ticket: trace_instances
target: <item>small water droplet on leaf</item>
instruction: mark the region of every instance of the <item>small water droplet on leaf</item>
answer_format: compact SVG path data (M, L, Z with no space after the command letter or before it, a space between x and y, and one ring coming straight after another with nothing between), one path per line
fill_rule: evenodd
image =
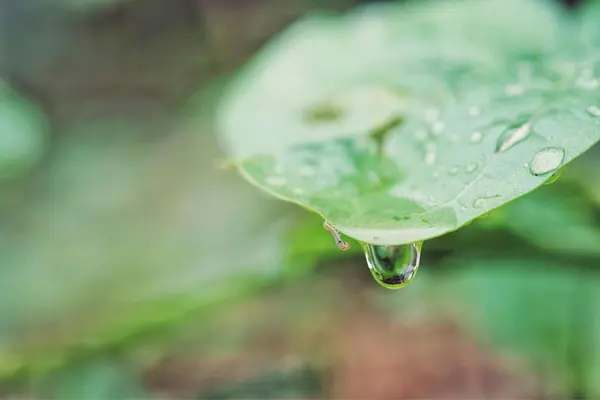
M517 127L512 127L508 129L501 133L497 141L496 148L496 152L503 152L509 149L518 143L526 139L531 133L531 122L527 122Z
M482 141L483 136L482 132L478 131L476 131L472 133L470 137L470 142L473 143L478 143Z
M434 145L429 143L426 147L425 162L426 165L432 165L435 163L437 156L436 149Z
M548 147L538 151L533 157L529 167L530 172L532 175L539 176L553 172L560 167L564 159L565 153L564 148L554 147Z
M414 244L395 246L389 246L366 244L363 245L368 266L373 277L381 285L390 289L398 289L407 285L415 276L420 265L421 247L422 243L412 243Z
M478 167L476 163L471 163L465 167L465 171L469 173L476 171Z
M524 89L521 85L515 84L510 84L505 87L505 93L510 96L518 96L524 93Z
M471 106L470 108L469 106L468 112L469 116L473 116L471 117L477 116L480 114L480 110L479 107L475 106Z
M316 173L315 169L312 166L308 165L304 165L299 168L299 174L302 176L307 177L314 176Z
M588 107L587 108L586 110L589 115L596 117L600 117L600 107L593 105L592 105Z
M432 124L431 130L434 135L438 135L444 131L445 125L442 121L437 121Z

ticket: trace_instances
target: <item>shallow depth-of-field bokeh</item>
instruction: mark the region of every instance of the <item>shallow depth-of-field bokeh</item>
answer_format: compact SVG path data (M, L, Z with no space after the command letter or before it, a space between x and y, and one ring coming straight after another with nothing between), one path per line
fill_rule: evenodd
M368 1L335 0L0 0L0 394L0 398L78 399L188 398L193 399L334 398L346 399L483 398L592 398L600 396L600 152L597 146L565 168L557 181L494 211L457 231L424 243L420 273L410 285L400 291L385 290L372 279L359 245L351 241L352 251L340 252L317 215L263 194L226 165L214 121L215 109L228 79L268 40L305 13L319 10L338 14ZM574 12L572 2L563 2L566 12Z

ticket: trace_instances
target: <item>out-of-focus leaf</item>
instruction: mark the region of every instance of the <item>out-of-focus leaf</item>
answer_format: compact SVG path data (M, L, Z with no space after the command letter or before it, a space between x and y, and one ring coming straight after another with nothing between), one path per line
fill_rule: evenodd
M224 144L244 178L274 196L295 203L317 212L348 236L373 244L401 244L440 236L540 186L555 169L571 161L600 138L600 98L588 66L598 67L592 54L563 52L559 26L564 23L564 34L570 34L570 22L546 2L513 0L500 3L489 1L451 1L363 8L342 18L314 16L298 22L265 49L234 82L220 109L220 127Z
M44 185L35 197L29 197L6 217L0 229L1 246L0 264L0 375L7 375L22 368L54 366L61 363L71 346L94 349L120 342L145 331L169 324L195 311L277 281L288 265L284 260L284 227L271 223L281 215L280 210L242 184L231 173L214 170L215 145L203 114L177 125L178 134L159 142L148 139L159 124L149 116L147 121L116 121L105 118L89 119L72 124L57 145L52 167L44 173Z
M70 365L51 374L43 376L39 382L33 381L32 394L41 398L66 400L64 399L95 400L102 399L125 400L137 398L149 398L149 394L142 387L140 378L136 371L126 365L123 360L115 359L101 358Z
M594 211L589 201L583 196L581 191L576 191L572 187L557 184L541 188L496 211L491 224L502 226L531 243L548 252L563 252L578 256L589 256L596 257L600 256L600 227L595 219ZM482 220L483 225L488 221Z
M460 259L455 266L459 271L445 278L446 295L456 299L461 308L461 314L481 335L506 350L510 349L533 362L541 370L547 373L556 389L564 393L583 393L587 398L600 395L597 377L600 370L600 293L597 289L600 284L600 276L596 273L586 273L575 265L557 264L538 260L522 259Z
M12 178L27 170L37 163L45 149L49 126L45 116L39 107L19 95L10 89L0 79L0 181Z

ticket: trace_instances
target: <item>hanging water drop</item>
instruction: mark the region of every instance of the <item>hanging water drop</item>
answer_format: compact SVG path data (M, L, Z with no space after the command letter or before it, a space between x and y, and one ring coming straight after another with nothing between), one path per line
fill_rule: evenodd
M381 285L390 289L398 289L404 287L413 279L417 272L420 262L421 249L422 243L414 243L409 245L389 246L366 244L363 245L368 266L374 279Z
M498 138L496 146L496 152L503 152L509 149L518 143L526 139L530 135L531 131L531 123L527 122L523 124L515 128L515 127L510 128L504 131Z
M560 167L564 159L565 153L564 148L554 147L548 147L540 150L536 153L530 163L529 170L532 175L539 176L553 172Z

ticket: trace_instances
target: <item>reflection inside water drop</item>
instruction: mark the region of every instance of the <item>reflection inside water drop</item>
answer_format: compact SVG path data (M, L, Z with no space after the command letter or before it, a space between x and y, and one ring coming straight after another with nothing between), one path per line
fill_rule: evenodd
M392 246L364 244L365 254L368 266L374 279L383 286L390 289L398 289L403 287L409 283L415 276L420 263L420 252L422 243L414 243L409 245Z

